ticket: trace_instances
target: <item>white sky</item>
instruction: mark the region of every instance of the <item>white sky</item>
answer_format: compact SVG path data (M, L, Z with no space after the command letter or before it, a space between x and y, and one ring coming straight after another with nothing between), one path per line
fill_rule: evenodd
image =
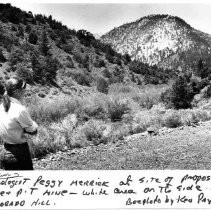
M127 1L115 1L107 0L102 2L102 0L98 1L94 0L83 1L83 0L76 4L75 1L65 0L61 1L53 0L33 0L29 2L22 0L14 0L6 1L0 0L3 3L9 2L13 5L26 11L32 11L33 14L39 14L52 15L53 18L68 26L69 28L78 30L83 29L90 31L92 33L105 33L114 28L126 23L134 21L144 16L151 14L166 14L178 16L185 20L189 24L193 27L207 33L211 34L211 2L204 0L199 1L195 0L172 1L158 0L142 1L133 0ZM109 4L106 2L117 2L114 4ZM126 3L130 1L130 4ZM97 2L101 4L96 4Z

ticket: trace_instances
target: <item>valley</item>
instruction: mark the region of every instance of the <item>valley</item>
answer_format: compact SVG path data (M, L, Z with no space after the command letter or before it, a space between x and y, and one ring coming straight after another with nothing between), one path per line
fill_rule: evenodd
M26 135L36 170L110 170L122 169L126 170L203 169L210 170L210 158L211 94L211 61L210 57L211 43L211 36L195 29L179 17L167 15L152 15L141 17L137 20L120 26L99 37L84 29L77 30L69 28L65 25L49 16L24 11L9 4L0 4L0 101L4 91L5 82L11 77L15 75L21 78L27 82L27 87L23 103L27 108L32 118L39 125L38 134L34 136Z

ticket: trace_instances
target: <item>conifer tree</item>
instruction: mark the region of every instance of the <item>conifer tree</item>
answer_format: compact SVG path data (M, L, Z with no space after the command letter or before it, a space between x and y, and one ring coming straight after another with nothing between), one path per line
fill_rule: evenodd
M36 31L32 31L29 35L28 40L29 43L36 45L38 40L38 38L35 32Z
M50 53L49 52L50 47L47 34L46 30L44 30L42 36L41 46L41 50L45 57L46 56Z

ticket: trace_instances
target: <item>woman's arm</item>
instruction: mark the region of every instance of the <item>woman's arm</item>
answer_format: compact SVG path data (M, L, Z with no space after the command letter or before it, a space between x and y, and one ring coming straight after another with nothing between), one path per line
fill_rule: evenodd
M24 108L20 113L17 119L18 122L23 129L25 134L26 133L32 135L36 135L37 133L38 126L31 118L27 110Z
M37 128L35 131L31 132L29 132L24 129L24 133L32 135L36 135L38 131L37 132Z

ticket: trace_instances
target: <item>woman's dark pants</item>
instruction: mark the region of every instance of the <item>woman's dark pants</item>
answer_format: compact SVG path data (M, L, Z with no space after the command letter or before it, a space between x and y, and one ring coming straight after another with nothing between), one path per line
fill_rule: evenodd
M27 141L26 143L18 144L12 145L14 144L8 144L6 143L5 142L3 151L1 155L1 162L3 169L8 170L33 170L33 165L29 148Z

